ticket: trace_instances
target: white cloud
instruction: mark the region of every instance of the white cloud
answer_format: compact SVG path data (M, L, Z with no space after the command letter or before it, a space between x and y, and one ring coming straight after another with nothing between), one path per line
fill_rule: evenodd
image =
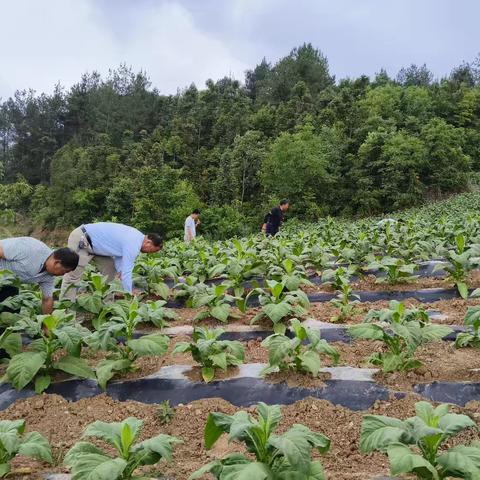
M2 66L0 74L0 97L5 98L13 94L16 89L32 88L40 92L51 92L54 84L58 82L68 87L79 80L83 72L96 70L104 73L122 63L146 70L154 85L164 93L174 93L177 88L189 85L192 81L201 87L208 78L216 79L229 74L238 79L243 79L243 72L248 66L233 55L223 43L197 28L191 15L186 9L173 2L155 2L138 9L134 13L134 21L129 22L129 30L126 41L113 32L108 15L102 15L95 0L45 0L41 1L17 0L8 3L2 0L2 27L0 31L0 42L4 47L2 51ZM121 3L111 2L111 8L121 8Z

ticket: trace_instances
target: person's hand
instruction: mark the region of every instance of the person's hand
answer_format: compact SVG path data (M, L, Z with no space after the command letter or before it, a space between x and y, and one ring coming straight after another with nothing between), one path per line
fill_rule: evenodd
M200 219L197 219L196 224L196 226L200 225L201 222Z

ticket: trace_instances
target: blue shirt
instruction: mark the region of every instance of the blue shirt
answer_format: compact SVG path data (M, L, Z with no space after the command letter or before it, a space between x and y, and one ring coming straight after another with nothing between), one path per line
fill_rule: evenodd
M136 258L139 255L145 235L136 229L132 227L120 224L103 222L88 224L84 225L85 228L92 241L93 253L100 256L108 256L113 257L115 264L116 270L121 273L123 288L128 292L132 293L132 272Z

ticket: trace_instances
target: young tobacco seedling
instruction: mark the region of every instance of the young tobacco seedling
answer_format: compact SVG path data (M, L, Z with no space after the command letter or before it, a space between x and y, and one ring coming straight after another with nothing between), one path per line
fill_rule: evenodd
M224 323L228 321L229 318L238 318L238 315L233 314L231 302L236 298L226 293L229 285L223 284L212 287L209 287L204 291L198 294L193 297L192 306L194 308L199 308L206 307L206 309L201 311L195 316L194 321L202 320L211 317Z
M161 424L164 425L170 423L173 418L175 413L175 409L171 407L170 402L169 400L164 400L158 404L157 416Z
M347 283L342 286L340 293L333 299L329 301L339 310L338 314L331 317L331 321L335 323L342 323L355 314L356 310L356 305L360 302L360 297L353 293L353 288Z
M190 476L189 480L201 479L208 472L217 480L240 479L264 480L277 479L308 479L325 480L324 470L319 460L312 461L311 454L313 449L321 453L329 452L330 441L326 436L312 431L302 424L295 424L281 436L274 433L281 420L281 410L279 405L269 406L264 403L260 403L256 406L257 418L250 415L245 411L240 411L233 415L228 415L221 413L209 413L205 429L205 446L207 450L211 449L223 433L227 433L230 441L236 441L244 443L247 452L253 455L254 459L241 453L230 454L219 460L214 460L200 469Z
M134 284L141 288L149 294L160 296L162 299L167 300L170 293L170 288L165 282L165 278L169 277L177 281L179 273L177 266L171 265L166 268L164 268L159 258L154 256L147 256L145 255L138 259L133 270Z
M146 477L134 475L137 468L144 465L155 465L163 459L171 461L173 445L181 443L178 438L162 434L156 436L139 443L134 443L139 435L143 426L143 421L130 417L121 422L108 423L97 421L89 425L84 432L83 437L93 437L103 441L116 451L116 456L112 456L93 443L82 441L75 444L67 453L64 460L64 464L71 468L72 480L139 480Z
M340 267L333 269L328 269L323 272L321 279L322 283L329 285L336 291L342 291L343 287L350 284L350 280L351 276L355 273L355 267L349 266L348 268Z
M418 479L427 480L442 480L448 478L459 478L471 480L480 478L480 442L475 442L469 446L460 445L447 449L441 449L443 443L467 428L477 428L475 422L466 415L449 413L449 404L442 404L435 408L429 403L422 401L415 404L416 416L403 421L395 418L385 416L369 415L364 416L360 439L360 448L362 452L367 453L377 450L387 454L390 464L391 475L414 474Z
M104 390L108 381L117 373L126 373L134 370L136 359L143 356L162 355L166 353L169 343L169 339L166 335L155 334L145 335L135 340L134 335L135 328L143 319L140 314L140 305L137 297L130 300L120 300L110 305L102 312L103 318L98 329L87 340L88 346L94 351L104 350L109 352L106 359L100 361L96 367L95 372L99 384ZM122 337L122 342L119 342L119 337Z
M406 323L412 321L418 321L420 324L425 325L430 323L430 319L427 312L424 308L417 308L407 309L404 303L393 300L389 302L389 308L378 310L370 310L365 317L364 322L375 322L398 323Z
M385 277L377 277L376 282L379 283L384 283L395 284L405 282L411 282L418 277L414 275L417 265L413 264L407 264L402 258L384 257L379 260L374 261L367 266L368 270L376 269L385 274Z
M0 477L5 477L11 472L11 461L18 455L20 455L40 460L47 463L52 464L52 455L51 448L47 440L38 432L33 432L25 433L25 420L19 420L11 421L5 420L0 422Z
M321 367L320 355L326 355L330 357L337 363L339 358L339 354L337 350L329 345L328 342L320 337L320 332L304 327L298 319L292 319L290 323L290 328L295 335L293 339L280 334L275 334L268 337L261 343L262 347L268 348L269 356L269 364L260 374L265 375L291 369L303 373L311 373L315 378L318 374ZM309 343L303 344L307 339Z
M466 332L459 333L456 338L455 345L457 348L471 346L478 348L480 348L480 306L474 306L472 307L468 307L466 315L464 319L464 324L466 328Z
M94 314L99 314L106 303L110 303L113 299L115 293L122 293L123 289L117 279L112 282L108 281L107 277L95 272L90 272L87 277L79 282L78 287L85 290L85 292L77 296L73 308L79 311L82 311Z
M388 373L396 371L406 371L418 368L423 364L420 361L414 358L415 351L421 345L433 341L440 340L447 335L452 333L452 329L443 325L436 325L430 324L424 325L416 321L411 321L404 324L393 322L389 324L385 323L381 325L364 323L352 326L348 328L348 332L352 337L367 340L378 340L383 342L386 352L376 352L368 358L369 363L376 366L381 366L384 372Z
M447 280L452 281L456 286L461 297L465 299L468 297L468 292L467 279L470 272L480 266L480 262L475 254L475 251L471 248L467 250L465 248L465 238L462 234L455 236L456 250L449 250L446 255L448 263L439 263L435 265L433 272L440 270L444 270L448 273Z
M259 294L259 298L261 306L261 311L251 320L252 325L265 317L269 318L273 324L273 329L275 333L285 334L286 326L283 322L288 318L293 316L298 317L304 316L310 305L308 297L303 291L299 290L291 292L286 291L285 286L281 283L274 280L267 280L268 291L260 288L252 290L249 295L254 294Z
M159 328L163 328L168 326L167 320L176 320L178 317L174 310L166 307L165 306L167 302L163 300L156 300L158 301L142 302L139 307L138 313L141 318L143 322L148 323L149 322Z
M29 344L27 351L14 355L10 360L2 381L10 382L15 389L20 390L35 379L35 393L41 393L50 385L54 372L59 370L81 378L95 378L94 373L85 360L80 357L82 345L90 335L90 331L76 322L73 314L68 314L63 310L56 310L50 315L38 315L35 319L26 317L22 318L16 325L8 328L7 332L23 332L36 339ZM61 350L65 351L67 355L59 356Z
M312 285L312 283L307 279L304 267L295 264L290 258L286 258L281 263L281 265L274 265L267 276L272 279L283 284L287 291L296 291L303 285Z
M198 327L194 329L193 336L193 342L180 342L176 344L173 353L173 354L191 352L193 358L201 367L202 376L205 382L209 382L213 380L215 375L215 369L220 368L225 371L230 366L237 366L243 363L244 357L244 347L242 343L238 341L217 340L224 332L222 328L211 329Z

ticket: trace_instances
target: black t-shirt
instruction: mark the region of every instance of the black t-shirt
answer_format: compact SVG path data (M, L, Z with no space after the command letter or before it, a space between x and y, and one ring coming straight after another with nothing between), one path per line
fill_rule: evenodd
M278 206L273 208L269 214L265 218L265 223L267 223L267 233L274 234L278 233L281 224L284 218L282 210Z

